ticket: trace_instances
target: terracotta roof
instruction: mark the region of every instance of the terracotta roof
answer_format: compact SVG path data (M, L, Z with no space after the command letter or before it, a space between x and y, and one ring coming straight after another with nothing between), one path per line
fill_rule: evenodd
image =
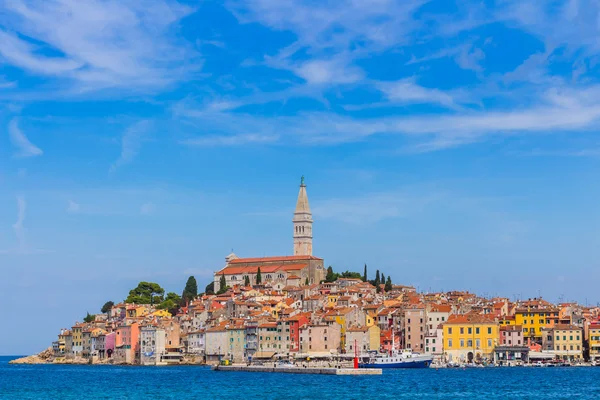
M257 274L259 268L260 268L263 279L265 278L264 274L277 272L278 271L283 271L300 270L307 267L308 264L294 264L290 265L266 265L244 266L228 266L217 272L217 275L223 274L228 275L236 275L253 274Z
M296 256L276 256L272 257L252 258L239 258L231 261L230 264L250 263L265 262L291 261L298 260L321 260L323 259L313 256L300 255Z

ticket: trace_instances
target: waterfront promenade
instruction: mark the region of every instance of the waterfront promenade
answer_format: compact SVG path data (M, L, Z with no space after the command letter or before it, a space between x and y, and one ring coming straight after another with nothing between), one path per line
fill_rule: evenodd
M235 365L231 366L225 366L219 365L211 368L216 371L243 372L263 372L276 373L299 374L309 374L332 375L382 375L382 369L364 369L342 368L313 368L291 367L276 367Z

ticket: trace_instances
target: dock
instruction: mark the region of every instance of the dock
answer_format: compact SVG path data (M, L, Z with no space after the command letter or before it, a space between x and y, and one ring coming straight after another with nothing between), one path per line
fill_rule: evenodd
M305 368L295 367L289 368L257 366L242 366L244 365L236 366L228 366L218 365L212 367L212 370L217 371L242 372L262 372L277 373L300 374L310 374L333 375L382 375L382 369L363 369L341 368L311 368L309 367Z

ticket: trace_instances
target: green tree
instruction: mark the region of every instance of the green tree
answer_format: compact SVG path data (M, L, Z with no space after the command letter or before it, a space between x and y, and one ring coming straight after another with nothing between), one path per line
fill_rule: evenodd
M364 266L364 271L363 276L362 278L363 282L367 282L368 279L367 274L367 266L366 262Z
M156 283L141 281L135 289L132 289L129 293L129 295L125 301L126 303L147 304L157 304L161 303L164 299L164 289Z
M182 302L182 298L178 294L173 292L169 292L166 296L165 300L160 303L156 308L166 310L173 315L177 314L178 310L179 310L179 306Z
M197 282L194 276L190 276L187 281L181 297L181 305L186 305L190 303L198 294L198 289Z
M224 286L223 288L222 286L216 294L218 295L226 293L230 288L229 286Z
M212 281L206 286L205 291L206 295L213 295L215 294L214 289L214 281Z
M388 292L392 290L392 282L390 276L388 276L385 285L385 291Z
M224 274L222 274L220 278L220 282L219 286L220 288L219 292L220 292L227 286L226 283L226 279Z
M261 270L259 266L258 268L256 278L256 284L259 285L262 283L262 279Z
M334 282L337 278L338 277L336 273L334 273L333 269L330 265L327 269L327 273L326 275L325 282Z
M308 276L305 281L305 286L308 286L309 285L309 281Z
M379 285L381 282L380 278L380 274L379 270L376 270L375 282L375 286L379 286Z
M89 323L93 322L95 319L95 315L88 312L87 312L85 317L84 318L84 322Z
M244 276L244 286L250 286L250 279L248 275Z
M341 277L343 278L362 279L362 275L360 273L356 272L345 271L340 275L337 276L337 278Z
M380 284L385 284L385 275L382 273L381 275Z
M114 305L114 302L112 301L108 301L102 306L101 311L102 313L106 313L110 311Z

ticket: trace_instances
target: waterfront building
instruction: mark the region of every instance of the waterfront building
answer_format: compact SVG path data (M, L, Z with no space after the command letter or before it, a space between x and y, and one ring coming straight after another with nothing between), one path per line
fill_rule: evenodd
M204 355L206 350L205 333L204 329L200 329L200 330L188 332L187 336L188 342L187 353L191 354L200 355Z
M426 331L426 317L425 306L421 303L407 307L402 314L401 346L404 348L411 349L415 352L424 352L424 339Z
M227 348L227 353L225 354L225 358L237 363L245 361L246 352L245 354L246 342L245 343L246 334L245 327L241 321L235 321L237 323L226 326L228 347Z
M67 330L63 332L63 337L65 341L64 352L65 356L70 357L74 356L73 351L73 338L72 331Z
M500 337L499 344L502 346L521 346L525 345L523 334L522 326L518 325L507 325L503 326L500 326Z
M126 323L118 326L116 332L114 358L117 363L132 363L136 360L139 350L139 333L140 331L138 322L134 322L130 323Z
M380 337L381 331L378 326L374 325L369 325L371 326L355 327L348 328L346 332L346 353L354 355L355 345L358 349L359 354L370 351L377 351L380 347Z
M341 326L338 324L308 324L300 328L300 343L301 354L306 354L313 357L324 356L340 353L341 343Z
M115 348L115 344L116 332L101 332L96 339L96 349L98 354L98 358L102 360L102 359L111 358L114 352Z
M83 340L82 336L83 332L83 324L77 324L72 327L71 332L73 337L72 348L72 356L81 356L83 349Z
M221 277L225 277L226 285L230 287L238 285L243 285L247 276L253 286L256 282L259 268L261 273L261 285L269 284L279 289L288 286L297 286L318 283L325 279L326 272L323 266L323 259L313 256L312 251L312 243L313 235L312 226L313 222L306 191L306 186L302 178L293 219L293 256L251 258L240 258L233 253L227 256L225 267L214 274L214 291L220 290Z
M534 341L541 344L542 340L542 328L551 328L557 324L559 319L559 309L551 306L547 301L540 304L537 303L533 306L517 308L515 312L515 325L521 325L523 328L523 336L531 341Z
M437 360L442 357L443 353L443 326L441 323L435 330L428 332L425 336L425 353L433 354Z
M573 361L583 359L583 328L572 325L568 325L558 324L551 330L554 341L554 354L560 359Z
M494 347L499 343L499 326L493 315L467 314L465 315L451 315L448 320L444 325L444 354L447 360L454 362L468 362L481 361L485 359L491 360Z
M166 339L167 335L164 329L154 325L143 325L140 330L140 365L165 365L166 363L162 359L166 352Z
M229 348L229 345L227 341L228 337L228 333L224 326L219 325L213 327L207 328L205 332L206 348L206 362L213 364L217 363L223 359Z
M596 362L600 361L600 321L594 321L589 325L588 329L589 341L588 339L589 347L589 357L590 361L594 361Z

